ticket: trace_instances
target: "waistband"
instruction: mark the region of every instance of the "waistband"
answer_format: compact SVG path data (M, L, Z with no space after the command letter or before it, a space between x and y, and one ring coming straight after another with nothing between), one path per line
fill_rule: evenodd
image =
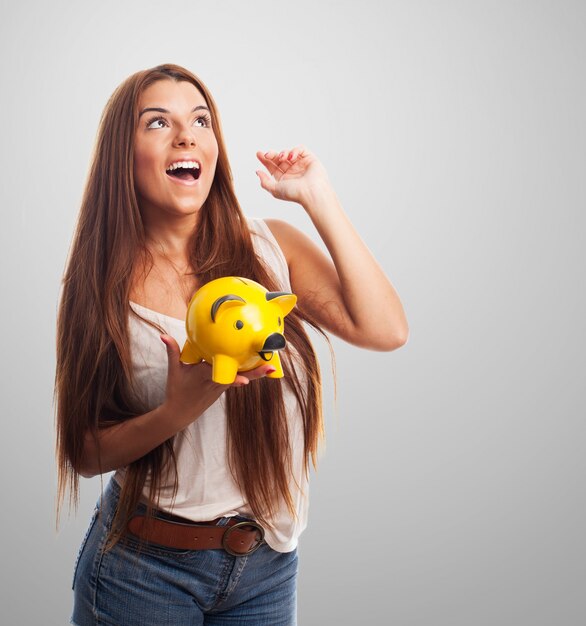
M251 554L264 543L264 529L253 519L238 515L221 517L208 521L193 521L162 510L154 509L154 518L146 518L147 505L141 502L136 508L127 525L127 532L146 542L166 547L190 550L215 549L222 549L234 556L245 556ZM119 499L121 488L117 481L112 477L104 492L104 505L111 508L112 513Z

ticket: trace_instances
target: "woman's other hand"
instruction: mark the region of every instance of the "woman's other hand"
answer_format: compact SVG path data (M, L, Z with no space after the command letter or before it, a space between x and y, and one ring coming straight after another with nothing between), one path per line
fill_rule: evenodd
M256 173L260 179L261 186L276 198L288 201L297 202L305 207L311 203L313 195L332 188L326 170L316 156L303 146L298 146L292 149L280 152L272 151L265 152L257 151L256 156L269 172L270 176L264 171L258 169Z
M161 335L161 339L167 348L168 366L166 394L165 404L172 415L186 426L196 419L220 397L225 390L232 386L238 387L247 385L250 381L263 377L276 369L270 365L262 365L255 369L246 372L238 373L233 383L228 385L216 383L212 380L212 366L205 361L195 364L187 364L180 361L180 349L175 339L169 335Z

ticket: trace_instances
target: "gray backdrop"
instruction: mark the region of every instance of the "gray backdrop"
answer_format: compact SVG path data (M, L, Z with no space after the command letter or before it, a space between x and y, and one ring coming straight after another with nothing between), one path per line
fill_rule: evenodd
M409 344L391 354L363 351L334 340L338 372L338 398L335 407L327 347L316 338L326 380L327 448L312 482L309 526L300 540L299 621L302 626L371 624L409 626L577 626L586 623L584 460L585 305L584 276L586 8L581 1L471 1L269 2L38 2L4 5L0 29L2 80L1 242L3 358L2 363L2 624L59 625L69 622L73 563L100 487L99 479L83 480L80 511L54 530L55 469L52 397L56 308L59 287L101 111L114 88L131 73L166 61L182 64L201 76L219 102L239 199L248 215L284 218L317 238L300 206L275 200L259 187L255 151L307 144L323 161L348 214L398 290L411 325Z

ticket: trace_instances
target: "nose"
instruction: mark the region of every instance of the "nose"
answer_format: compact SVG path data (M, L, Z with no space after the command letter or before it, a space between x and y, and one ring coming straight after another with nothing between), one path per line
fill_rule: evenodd
M181 126L177 131L174 141L174 145L179 146L189 146L193 147L197 145L196 144L194 133L192 129L186 126Z

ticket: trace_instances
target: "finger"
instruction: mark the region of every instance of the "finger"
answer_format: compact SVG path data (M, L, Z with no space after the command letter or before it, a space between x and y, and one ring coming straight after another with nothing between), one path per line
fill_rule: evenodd
M245 386L249 384L249 379L244 376L237 374L237 375L234 381L231 386L240 387Z
M276 183L274 179L270 177L264 172L260 170L257 170L256 173L260 180L262 188L266 190L273 195L275 194Z
M291 150L285 150L281 152L280 152L278 156L279 167L289 167L291 164L290 160Z
M271 151L264 153L264 157L270 161L274 166L280 167L288 165L287 156L289 153L288 149L281 152Z
M167 352L168 360L169 367L176 367L179 362L180 352L179 346L176 341L172 336L168 335L160 335L161 341L165 344Z
M241 372L238 374L250 380L254 380L259 379L277 370L273 365L262 365L252 370Z
M293 159L292 161L293 150L282 151L280 158L279 164L279 168L285 173L293 166Z
M306 149L303 145L298 145L291 149L283 151L277 155L278 166L285 172L293 165L299 157L307 156L305 154Z
M286 174L292 165L292 164L287 158L288 152L282 152L278 159L277 169L281 175ZM279 174L274 174L278 179L280 178Z
M290 155L289 160L292 164L294 162L300 157L304 156L304 148L303 146L299 146L295 148L290 152Z
M273 174L278 171L278 167L276 163L275 163L265 155L269 153L263 153L259 151L256 153L258 158L271 174Z
M310 152L305 145L299 145L297 146L296 146L292 149L293 157L290 161L294 161L300 158L304 158L302 157L310 156Z
M268 154L277 154L272 152L270 153L265 153L264 155L261 153L256 153L259 159L267 169L270 174L279 176L284 173L276 156L272 158L265 156Z

